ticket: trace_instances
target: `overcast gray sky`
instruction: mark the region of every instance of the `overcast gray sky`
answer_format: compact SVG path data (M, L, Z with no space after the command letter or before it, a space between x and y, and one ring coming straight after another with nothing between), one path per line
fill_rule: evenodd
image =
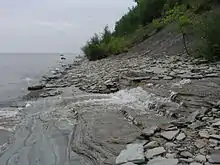
M0 0L0 52L75 52L79 52L82 45L93 33L102 31L103 27L107 24L111 27L113 27L116 20L118 20L133 4L133 0Z

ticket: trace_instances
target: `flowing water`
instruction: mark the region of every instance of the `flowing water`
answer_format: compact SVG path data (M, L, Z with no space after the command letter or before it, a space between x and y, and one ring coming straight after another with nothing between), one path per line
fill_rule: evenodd
M147 108L153 103L156 105L169 102L169 99L156 97L156 96L145 91L141 88L136 88L129 90L122 90L113 94L89 94L81 91L74 87L69 87L64 89L63 95L58 96L38 99L38 100L26 103L24 108L17 108L17 114L10 114L4 120L5 124L4 128L14 134L9 141L5 141L1 148L0 161L2 165L77 165L114 164L113 158L117 157L118 152L126 143L135 139L138 134L138 127L132 124L133 116L145 116L145 120L149 124L162 117L159 112ZM124 116L121 112L121 108L129 109L130 116ZM7 125L7 122L14 123L14 125Z

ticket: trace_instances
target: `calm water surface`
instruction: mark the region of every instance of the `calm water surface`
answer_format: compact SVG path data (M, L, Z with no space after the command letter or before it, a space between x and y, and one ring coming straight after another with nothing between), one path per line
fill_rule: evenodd
M0 105L7 101L15 100L15 99L24 94L27 92L27 86L39 80L40 77L45 74L51 69L59 65L60 65L61 60L60 59L60 55L58 54L33 54L29 53L29 54L25 53L27 54L0 54ZM70 63L74 57L74 55L72 54L65 54L66 59L67 57L66 63Z

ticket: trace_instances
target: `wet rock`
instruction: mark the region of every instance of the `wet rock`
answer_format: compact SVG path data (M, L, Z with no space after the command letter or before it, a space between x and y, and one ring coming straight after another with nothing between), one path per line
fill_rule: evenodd
M151 160L146 164L149 165L177 165L178 163L178 159L174 159L170 158L166 159L167 158L158 157L160 158L156 158Z
M179 141L184 140L186 137L187 136L183 133L181 133L175 138Z
M201 149L202 148L207 144L207 140L203 139L197 139L194 144L197 148Z
M202 131L199 131L199 136L202 138L209 138L209 134L208 131L204 130L200 130Z
M155 132L159 130L159 127L155 126L153 126L149 128L145 128L142 132L142 136L148 137L154 135Z
M168 140L172 140L179 134L180 130L176 130L174 131L166 131L161 133L161 136L166 139Z
M154 157L155 156L161 155L162 154L166 152L166 150L162 147L158 147L156 148L150 149L145 152L146 159L147 157L149 159Z
M42 84L39 85L29 86L28 89L29 91L40 90L44 88L46 86Z
M212 153L208 156L207 157L208 161L211 163L220 163L220 150L215 151L211 152Z
M203 155L200 154L196 156L195 159L197 161L202 163L206 162L206 157Z
M141 163L145 162L144 152L143 145L141 144L129 144L125 150L122 150L118 157L116 159L116 164L118 165L129 162L137 163Z
M180 155L186 158L192 158L193 156L191 153L187 151L184 151L180 153Z
M159 143L156 141L152 141L150 142L144 146L144 149L151 149L159 146Z

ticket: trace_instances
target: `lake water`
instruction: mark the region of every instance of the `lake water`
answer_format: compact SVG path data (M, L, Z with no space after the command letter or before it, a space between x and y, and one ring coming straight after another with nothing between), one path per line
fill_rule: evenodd
M47 73L50 69L54 68L59 65L61 61L60 56L59 54L33 54L29 53L29 54L25 53L27 54L0 54L0 106L6 102L15 100L17 98L27 93L27 88L29 84L31 84L40 79L40 77ZM66 59L65 62L67 63L71 63L72 59L74 58L74 54L65 54Z

